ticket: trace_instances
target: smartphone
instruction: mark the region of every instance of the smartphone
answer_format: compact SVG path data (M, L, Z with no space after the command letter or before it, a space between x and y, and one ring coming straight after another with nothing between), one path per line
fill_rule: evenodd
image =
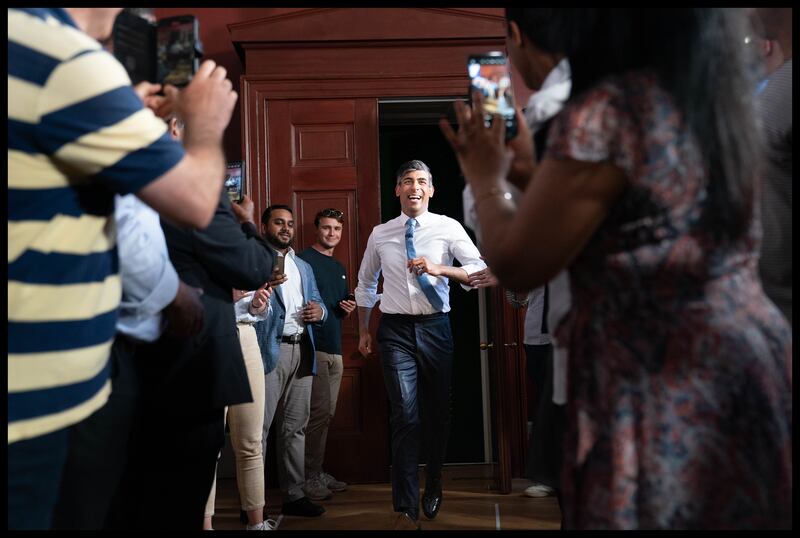
M280 274L284 274L285 264L285 257L282 253L278 253L275 257L273 270L277 269Z
M127 70L133 86L142 81L163 84L170 84L180 87L186 86L191 80L198 68L202 54L202 47L199 37L199 22L194 15L184 15L166 18L154 23L134 14L124 10L116 18L113 30L113 54Z
M486 127L490 126L495 116L500 116L506 125L505 140L514 139L517 133L517 124L510 73L510 66L506 57L502 52L493 51L482 55L473 55L469 56L467 68L470 80L469 97L471 103L473 91L480 91L483 96L484 120Z
M199 26L197 18L192 15L182 15L163 19L158 22L157 33L158 81L163 85L169 84L179 87L187 86L199 68L198 40Z
M131 80L132 86L144 81L157 83L156 57L156 25L141 17L124 10L116 17L113 29L113 54L125 68Z
M226 175L224 183L224 188L232 203L237 203L242 201L244 193L243 184L243 164L240 160L236 162L228 163L226 171Z

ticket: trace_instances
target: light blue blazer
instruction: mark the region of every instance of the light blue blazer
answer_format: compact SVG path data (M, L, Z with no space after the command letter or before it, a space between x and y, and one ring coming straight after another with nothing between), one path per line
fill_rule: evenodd
M255 323L255 328L264 367L265 374L269 374L278 365L280 342L284 327L286 311L282 290L283 286L274 287L270 300L270 314L266 320ZM327 319L328 313L318 290L312 268L309 264L295 255L293 258L301 276L303 296L306 302L313 301L319 304L323 310L323 316L322 320L314 324L305 325L305 329L308 333L311 341L312 363L311 374L316 374L316 361L313 325L320 325Z

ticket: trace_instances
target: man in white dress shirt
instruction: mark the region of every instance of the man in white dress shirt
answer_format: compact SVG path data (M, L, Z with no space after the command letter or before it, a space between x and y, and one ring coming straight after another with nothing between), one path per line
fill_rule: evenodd
M433 520L442 504L441 472L448 434L449 416L449 396L453 357L453 345L449 317L449 280L454 280L467 289L489 285L492 281L478 250L460 223L449 217L428 212L429 201L434 192L430 170L422 161L413 160L399 166L395 195L400 199L402 212L400 216L374 228L369 238L359 272L355 294L359 312L359 350L366 358L373 350L369 326L371 310L380 299L381 320L377 336L380 345L385 385L391 404L392 454L392 491L394 511L399 513L397 528L418 528L419 502L418 466L422 429L427 446L423 447L426 464L426 487L422 503L425 516ZM383 273L383 296L377 294L378 278ZM462 267L452 267L454 257Z

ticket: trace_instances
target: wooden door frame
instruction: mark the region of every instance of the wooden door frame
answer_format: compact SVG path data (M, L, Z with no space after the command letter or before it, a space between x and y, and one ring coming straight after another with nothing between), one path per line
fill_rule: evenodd
M497 287L492 289L489 300L492 316L492 325L490 335L493 345L490 354L490 368L492 379L496 424L495 436L497 444L497 469L498 491L506 495L512 491L512 478L523 476L527 454L527 422L526 367L524 349L524 320L517 309L513 309L506 300L504 288Z

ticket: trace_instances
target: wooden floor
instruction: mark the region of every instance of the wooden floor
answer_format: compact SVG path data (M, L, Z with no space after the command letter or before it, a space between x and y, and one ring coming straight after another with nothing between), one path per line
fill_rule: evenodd
M442 507L436 519L430 522L421 514L421 530L558 530L560 523L560 514L555 497L535 498L525 497L522 492L530 483L526 480L515 480L511 494L501 495L494 489L490 465L446 466L443 477L443 500ZM321 502L327 512L318 518L306 518L280 515L281 499L279 490L267 490L267 511L270 517L279 521L278 530L392 530L397 516L392 509L390 484L351 485L347 491L335 494L331 500ZM214 528L220 530L240 530L244 527L239 520L239 503L235 480L231 478L221 478L218 484Z

